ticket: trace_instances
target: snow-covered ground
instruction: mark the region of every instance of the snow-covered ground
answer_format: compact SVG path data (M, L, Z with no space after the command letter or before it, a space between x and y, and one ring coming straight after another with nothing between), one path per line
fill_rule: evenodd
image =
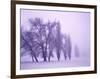
M60 61L57 61L56 57L54 61L53 58L52 58L50 62L43 62L40 58L39 62L32 62L31 57L27 56L22 58L24 59L22 60L26 60L26 61L21 61L21 69L34 69L47 68L55 68L68 67L79 67L86 66L90 66L90 57L85 55L81 55L83 56L77 57L73 56L71 60L67 59L68 60L64 60L63 57L62 57ZM29 59L27 60L25 59Z

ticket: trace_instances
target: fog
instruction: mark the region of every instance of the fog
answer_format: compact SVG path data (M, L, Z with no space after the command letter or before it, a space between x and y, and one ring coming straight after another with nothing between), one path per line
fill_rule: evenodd
M25 30L29 30L30 26L29 28L30 25L29 21L30 17L31 19L35 19L37 17L42 18L44 22L46 22L51 21L51 22L55 21L59 21L61 25L61 32L64 34L69 35L71 36L72 48L72 55L73 57L71 61L73 64L76 60L77 62L75 63L80 62L81 62L82 65L83 63L83 66L86 65L88 66L90 63L90 13L86 12L73 12L65 11L67 12L63 11L48 11L44 10L46 11L36 10L27 10L21 9L21 25L24 29ZM79 58L75 59L75 45L77 45L79 50ZM31 63L31 60L29 56L28 55L21 58L23 59L20 61L30 61ZM22 64L22 68L26 66ZM62 55L62 59L63 61L63 57ZM77 63L78 67L80 64L80 63L78 65ZM75 66L75 65L71 65L71 66ZM55 60L57 59L55 58L54 58Z

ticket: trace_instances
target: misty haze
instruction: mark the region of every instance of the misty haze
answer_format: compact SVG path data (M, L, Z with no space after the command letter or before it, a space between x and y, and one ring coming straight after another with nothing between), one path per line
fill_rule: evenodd
M49 68L53 68L70 67L77 67L90 66L90 13L88 12L78 12L62 11L58 11L40 10L29 10L21 9L21 13L20 36L20 62L21 68L19 69L32 69Z

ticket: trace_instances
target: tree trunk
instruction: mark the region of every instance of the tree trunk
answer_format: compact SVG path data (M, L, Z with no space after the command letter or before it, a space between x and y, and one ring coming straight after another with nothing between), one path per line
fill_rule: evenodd
M36 56L37 55L34 55L35 61L38 62L38 60Z
M57 56L59 62L60 60L60 52L57 52Z
M48 60L50 63L51 53L51 52L49 52Z
M32 62L34 62L34 59L32 55Z

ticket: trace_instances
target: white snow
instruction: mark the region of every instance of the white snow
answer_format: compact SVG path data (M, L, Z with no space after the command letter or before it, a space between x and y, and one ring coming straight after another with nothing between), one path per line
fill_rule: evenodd
M66 60L63 59L59 61L57 60L53 61L55 60L51 60L50 62L45 62L41 61L37 62L32 62L31 59L29 61L25 61L21 62L21 69L38 69L42 68L40 69L45 68L57 68L61 67L59 68L64 67L79 67L86 66L90 66L90 60L88 56L81 56L77 58L73 56L71 60L68 59ZM29 58L27 57L29 56L25 57L25 58Z

